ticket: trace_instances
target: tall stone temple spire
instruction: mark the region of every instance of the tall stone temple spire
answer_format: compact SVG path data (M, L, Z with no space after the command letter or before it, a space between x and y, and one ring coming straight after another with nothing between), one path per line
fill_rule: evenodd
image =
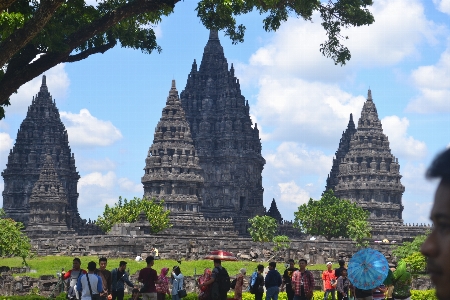
M350 147L350 142L356 130L352 114L350 114L350 119L346 130L342 134L339 144L338 150L336 151L335 156L330 174L328 176L326 183L326 191L330 190L330 189L334 190L334 189L338 183L339 165L341 161L345 156L348 152Z
M239 80L235 77L233 64L228 70L228 64L218 37L217 31L211 30L203 55L199 70L195 59L185 88L181 93L180 98L190 126L195 146L198 152L199 162L204 172L204 189L202 210L206 216L215 217L232 217L240 233L247 233L248 217L264 214L263 201L262 172L265 162L261 154L261 144L257 124L253 128L249 113L249 106L240 89Z
M28 236L34 238L38 237L55 236L61 234L67 235L75 233L74 229L69 229L70 217L67 211L68 207L68 203L65 189L62 184L54 167L52 156L47 155L41 169L39 179L34 185L29 202L30 210L28 225L26 231Z
M141 180L144 186L144 197L158 201L164 200L165 208L171 211L170 217L185 216L191 216L198 213L202 204L201 197L203 186L203 179L201 167L199 165L199 158L192 139L190 129L175 86L175 80L172 80L172 85L167 98L166 105L162 111L162 116L156 128L153 143L150 148L146 160L145 173Z
M269 209L266 214L266 216L269 216L273 218L279 223L281 223L283 220L282 216L277 207L275 199L273 198L271 205Z
M48 90L46 83L46 77L44 74L40 90L28 108L27 115L20 126L14 147L10 151L6 169L0 174L4 177L3 207L7 215L14 220L28 224L30 211L30 199L35 184L38 180L46 160L47 153L52 159L54 168L65 191L68 204L67 211L71 224L78 224L81 220L78 213L77 204L78 199L77 184L80 177L76 169L74 156L69 145L68 135L64 125L61 121L59 112Z
M371 92L369 88L367 100L363 107L356 131L351 138L349 148L344 157L340 152L341 148L336 152L336 160L339 154L339 172L332 171L327 182L327 187L331 187L339 198L351 200L370 212L369 221L374 225L399 225L403 224L402 215L403 208L402 201L402 195L405 189L401 182L400 167L397 159L391 153L388 138L383 132L382 125L379 119L376 107L373 101Z

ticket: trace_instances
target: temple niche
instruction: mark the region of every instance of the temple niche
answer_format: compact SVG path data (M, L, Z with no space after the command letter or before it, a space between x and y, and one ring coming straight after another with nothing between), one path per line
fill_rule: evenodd
M256 215L264 215L262 177L265 161L261 154L261 144L257 124L253 125L250 118L248 101L241 94L239 79L235 78L233 65L229 67L219 40L217 31L211 29L208 42L205 46L200 68L194 60L188 77L186 87L180 94L181 102L191 129L192 136L199 160L199 164L203 171L204 187L201 197L203 201L201 210L205 216L213 218L233 218L237 230L242 234L247 234L248 219Z
M405 189L401 183L400 166L397 158L391 154L388 138L383 132L382 125L378 117L377 110L372 98L371 90L369 90L367 100L365 101L356 131L351 114L347 129L343 134L333 162L332 169L327 179L326 190L332 189L337 197L347 199L357 203L361 207L370 212L369 220L372 225L403 225L402 214L403 209L402 196Z

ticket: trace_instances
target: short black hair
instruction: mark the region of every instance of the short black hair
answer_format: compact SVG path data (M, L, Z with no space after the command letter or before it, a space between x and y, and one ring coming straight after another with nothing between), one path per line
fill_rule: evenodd
M295 263L294 259L290 259L289 258L288 263Z
M301 258L300 260L299 258L299 264L302 260L303 261L307 264L308 263L306 259L305 258Z
M139 293L139 289L137 288L133 288L132 290L132 294L134 294Z
M148 264L152 262L153 260L154 262L154 257L152 256L148 256L146 259L146 263Z
M127 265L127 262L125 261L120 261L119 264L119 266L122 266Z
M343 260L339 260L338 262L341 267L344 266L345 266L345 261Z
M96 263L94 261L90 261L88 264L88 270L91 271L95 271L96 269Z
M450 181L450 148L446 150L437 155L431 164L426 173L426 177L429 178L442 178L443 180Z
M259 271L263 271L264 270L264 266L261 264L260 263L257 267L258 272Z
M99 258L99 263L103 261L106 262L107 262L107 258L106 257L103 257Z
M214 259L214 263L216 263L221 264L221 260L219 259Z
M276 262L269 262L269 266L274 267L272 268L276 268Z
M77 261L78 262L81 264L81 260L80 259L76 257L76 258L73 259L73 262Z

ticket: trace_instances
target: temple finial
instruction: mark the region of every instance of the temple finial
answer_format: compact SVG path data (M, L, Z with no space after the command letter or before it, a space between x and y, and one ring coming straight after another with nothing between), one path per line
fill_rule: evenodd
M172 84L171 88L172 90L176 90L176 83L175 79L172 79Z
M372 95L371 90L369 87L367 100L372 100Z
M48 88L46 84L46 77L44 74L42 77L42 83L40 88L40 92L48 92Z
M350 117L350 121L353 121L353 116L351 112Z
M215 29L210 29L209 40L216 40L220 39L218 37L218 31Z
M43 75L42 80L42 86L46 86L46 75Z

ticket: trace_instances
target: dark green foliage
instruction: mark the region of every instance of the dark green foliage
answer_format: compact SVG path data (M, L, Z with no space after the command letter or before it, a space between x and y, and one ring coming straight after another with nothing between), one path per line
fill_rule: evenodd
M164 202L157 203L152 200L142 199L136 197L129 201L126 199L122 200L121 196L118 201L112 208L105 204L105 209L102 216L99 216L96 223L102 230L106 232L110 231L114 224L121 223L129 223L136 222L140 213L144 211L151 226L151 232L156 233L171 226L169 222L169 217L170 211L166 211L164 208Z
M365 237L370 234L370 228L367 221L369 213L347 200L342 200L334 196L333 190L326 191L320 200L314 200L311 198L307 204L300 205L295 213L294 227L298 228L303 232L310 235L318 235L323 236L328 240L341 237L346 238L352 238L360 244L362 244Z
M0 257L4 257L15 256L22 258L22 263L26 265L26 258L30 256L31 252L31 246L29 238L21 231L24 227L22 223L16 222L12 219L6 217L3 209L0 207Z
M248 230L254 242L269 242L273 241L274 236L278 226L277 221L273 218L269 216L256 216L253 218L249 219L250 226Z

